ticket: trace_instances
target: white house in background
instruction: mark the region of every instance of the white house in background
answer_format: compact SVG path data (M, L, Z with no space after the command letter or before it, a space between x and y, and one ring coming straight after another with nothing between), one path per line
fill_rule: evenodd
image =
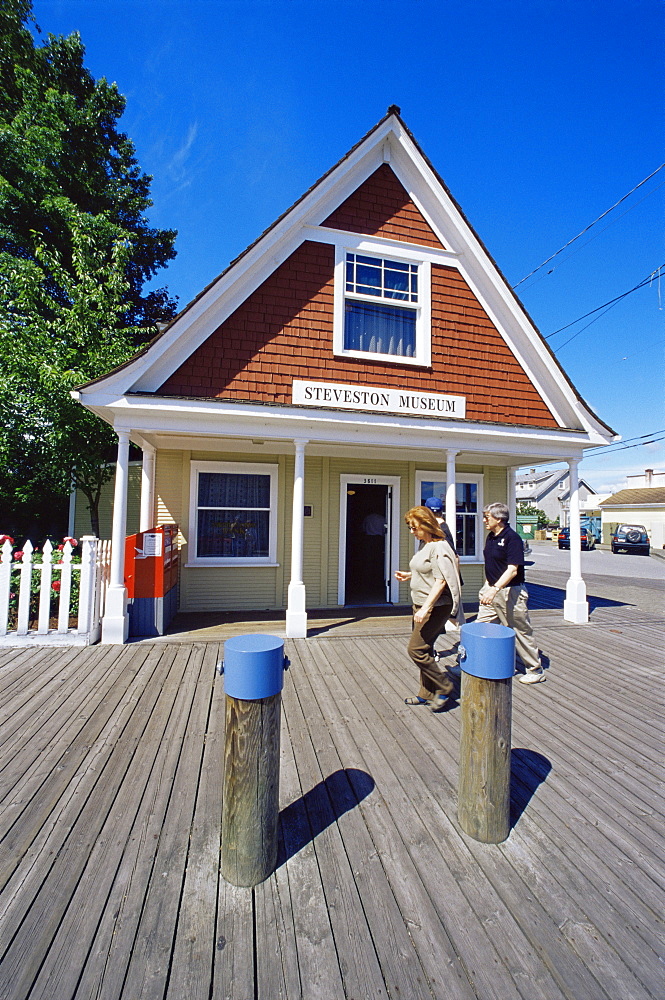
M570 475L568 469L543 470L530 469L528 473L518 474L516 478L516 499L518 503L524 502L543 510L551 522L559 521L561 526L568 526L570 494ZM579 500L580 510L593 509L595 502L596 492L584 479L579 478Z
M646 469L644 473L631 475L626 475L626 489L633 489L659 487L665 487L665 472L651 469Z
M629 488L623 489L603 500L600 504L602 522L603 542L609 542L611 533L617 524L627 523L643 525L649 535L652 548L661 549L665 547L665 473L659 473L649 469L644 474L626 477L630 484Z

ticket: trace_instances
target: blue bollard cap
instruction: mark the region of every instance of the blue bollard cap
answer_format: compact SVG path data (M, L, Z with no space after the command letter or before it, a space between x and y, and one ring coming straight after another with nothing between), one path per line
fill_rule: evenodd
M223 672L225 693L234 698L249 700L255 700L270 697L281 692L283 685L283 675L286 664L283 639L269 634L248 634L227 639L224 646L224 657L220 672Z
M515 667L515 637L513 629L498 624L483 622L473 622L461 626L460 645L460 665L463 671L474 676L487 679L505 679L513 676Z

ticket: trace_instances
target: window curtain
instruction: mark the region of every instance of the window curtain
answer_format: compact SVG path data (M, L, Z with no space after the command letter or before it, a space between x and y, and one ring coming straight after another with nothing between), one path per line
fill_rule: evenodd
M199 473L197 551L198 557L242 557L265 558L269 556L270 498L270 476L246 474L206 473Z
M416 314L413 310L347 300L345 304L345 327L344 346L346 350L356 350L371 353L410 357L415 356L415 336Z

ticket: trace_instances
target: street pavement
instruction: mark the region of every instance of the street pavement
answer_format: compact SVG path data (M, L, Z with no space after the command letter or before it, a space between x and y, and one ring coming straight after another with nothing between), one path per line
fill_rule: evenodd
M632 605L647 613L665 615L665 561L657 556L646 556L621 553L614 554L608 549L595 549L581 554L582 575L586 583L588 595ZM570 554L568 550L559 550L556 542L530 542L532 553L526 557L526 578L528 583L564 589L569 576Z

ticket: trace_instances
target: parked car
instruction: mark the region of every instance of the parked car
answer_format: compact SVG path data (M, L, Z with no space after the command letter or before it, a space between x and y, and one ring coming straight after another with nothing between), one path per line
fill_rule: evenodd
M589 528L583 527L580 530L581 548L584 550L591 550L595 548L596 540L592 531ZM559 529L558 537L558 549L570 549L570 529L566 527Z
M647 555L650 555L650 540L646 529L643 525L631 524L620 524L611 535L611 549L613 553L617 553L622 550L629 552L641 552Z

